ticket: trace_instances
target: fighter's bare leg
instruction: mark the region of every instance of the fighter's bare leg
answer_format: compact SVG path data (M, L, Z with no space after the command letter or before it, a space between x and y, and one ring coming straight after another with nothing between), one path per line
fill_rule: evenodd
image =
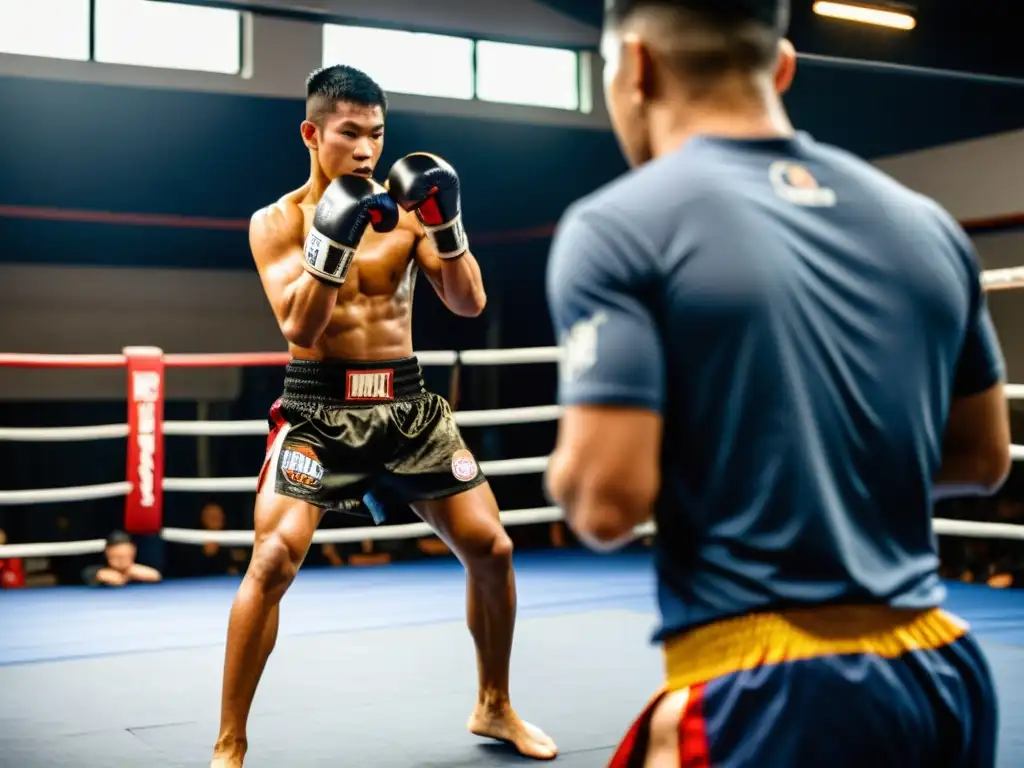
M651 715L647 756L644 763L644 768L678 768L680 761L680 722L689 700L689 688L669 693L662 698Z
M475 734L508 742L524 755L540 759L551 759L557 754L557 748L552 740L539 729L521 720L511 706L509 692L509 671L516 612L516 592L512 559L512 543L500 522L497 503L487 483L448 498L416 502L412 505L417 514L434 529L465 566L467 577L467 622L476 647L479 679L478 701L468 723L469 730Z
M236 595L230 614L225 657L220 731L215 746L211 768L240 768L247 748L246 724L259 680L276 641L280 601L293 580L307 552L323 511L310 504L275 494L272 482L267 482L257 497L255 509L255 546L248 568Z

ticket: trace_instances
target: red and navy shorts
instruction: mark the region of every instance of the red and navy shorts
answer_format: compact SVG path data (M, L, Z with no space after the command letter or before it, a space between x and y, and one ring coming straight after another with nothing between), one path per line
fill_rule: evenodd
M996 764L997 712L995 686L980 647L960 620L940 610L904 612L872 607L833 607L824 609L747 616L701 627L665 644L667 683L627 732L607 768L644 768L651 743L651 716L670 690L688 692L676 719L673 739L657 733L657 745L669 744L679 768L993 768Z

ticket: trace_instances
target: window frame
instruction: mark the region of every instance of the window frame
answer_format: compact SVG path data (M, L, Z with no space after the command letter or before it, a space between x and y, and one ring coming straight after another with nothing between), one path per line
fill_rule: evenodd
M584 113L583 78L584 58L581 51L569 46L538 45L536 44L479 38L474 40L474 99L479 102L517 108L552 110L563 113ZM573 86L575 93L575 105L570 107L531 103L519 101L498 100L491 98L482 98L479 93L479 87L480 75L478 50L480 43L499 45L517 46L523 48L534 48L545 51L557 51L572 54L574 62L574 69Z
M252 12L225 5L210 5L199 3L176 2L175 0L161 1L160 5L174 7L185 7L228 11L236 14L238 29L238 43L235 61L235 69L229 72L215 69L186 66L169 66L147 63L129 63L113 61L102 61L97 58L98 0L89 0L90 11L89 28L89 61L106 66L126 67L195 74L217 77L243 78L246 68L246 15Z
M414 29L358 23L323 22L321 26L321 42L322 46L320 58L321 66L328 67L347 62L328 59L327 35L331 29L346 31L364 29L383 36L387 34L421 36L428 36L432 38L441 38L459 42L467 47L466 63L468 67L466 96L440 93L428 93L392 87L375 73L367 71L367 74L377 80L388 95L395 94L417 98L446 99L463 102L470 102L476 99L475 79L476 47L476 39L466 36ZM363 69L362 64L354 63L351 65Z
M95 0L82 0L82 6L85 12L85 22L87 29L87 35L85 51L85 59L80 56L57 55L38 52L0 51L1 56L15 56L37 58L81 64L92 61L92 44L94 9Z

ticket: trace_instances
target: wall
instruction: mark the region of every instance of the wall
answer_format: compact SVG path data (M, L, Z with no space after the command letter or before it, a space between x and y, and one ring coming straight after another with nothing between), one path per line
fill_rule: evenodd
M989 293L988 298L990 309L1007 363L1009 381L1024 384L1024 296L1019 289ZM1024 229L1018 229L974 235L973 239L984 267L990 269L1017 267L1024 267ZM1024 409L1024 402L1016 401L1014 405Z
M878 159L876 163L880 168L914 189L936 199L955 217L971 226L972 238L984 269L999 269L1024 266L1024 186L1021 182L1024 165L1024 130L1016 130L985 137ZM1001 291L989 294L989 304L1006 358L1010 381L1024 382L1024 335L1019 331L1024 325L1024 302L1018 291Z
M1024 214L1024 128L947 145L878 159L875 165L909 186L940 201L960 220L991 220Z
M283 18L244 14L245 67L241 76L88 62L80 62L0 53L0 76L64 82L143 87L153 89L298 99L303 97L305 79L310 72L322 65L322 33L320 24ZM393 113L455 116L539 125L553 125L606 130L609 124L602 102L598 98L588 113L455 99L428 98L395 92L390 97ZM583 75L585 85L600 81L600 64L596 57L583 53ZM573 47L572 34L566 40L553 33L547 43Z
M584 47L596 45L598 32L596 28L550 8L548 4L531 0L472 0L471 4L462 0L389 0L385 3L367 3L362 0L187 0L193 4L212 5L319 20L360 23L371 22L378 25L504 40L516 40L538 44Z

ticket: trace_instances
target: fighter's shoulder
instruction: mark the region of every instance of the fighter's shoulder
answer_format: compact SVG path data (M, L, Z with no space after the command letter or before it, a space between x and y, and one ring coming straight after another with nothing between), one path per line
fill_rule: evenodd
M403 231L412 233L417 238L423 238L427 235L424 226L417 215L414 211L407 211L400 206L398 207L399 217L399 222L396 228L397 231Z
M250 240L267 244L303 240L305 216L298 202L293 195L289 194L253 213L250 219L249 230Z

